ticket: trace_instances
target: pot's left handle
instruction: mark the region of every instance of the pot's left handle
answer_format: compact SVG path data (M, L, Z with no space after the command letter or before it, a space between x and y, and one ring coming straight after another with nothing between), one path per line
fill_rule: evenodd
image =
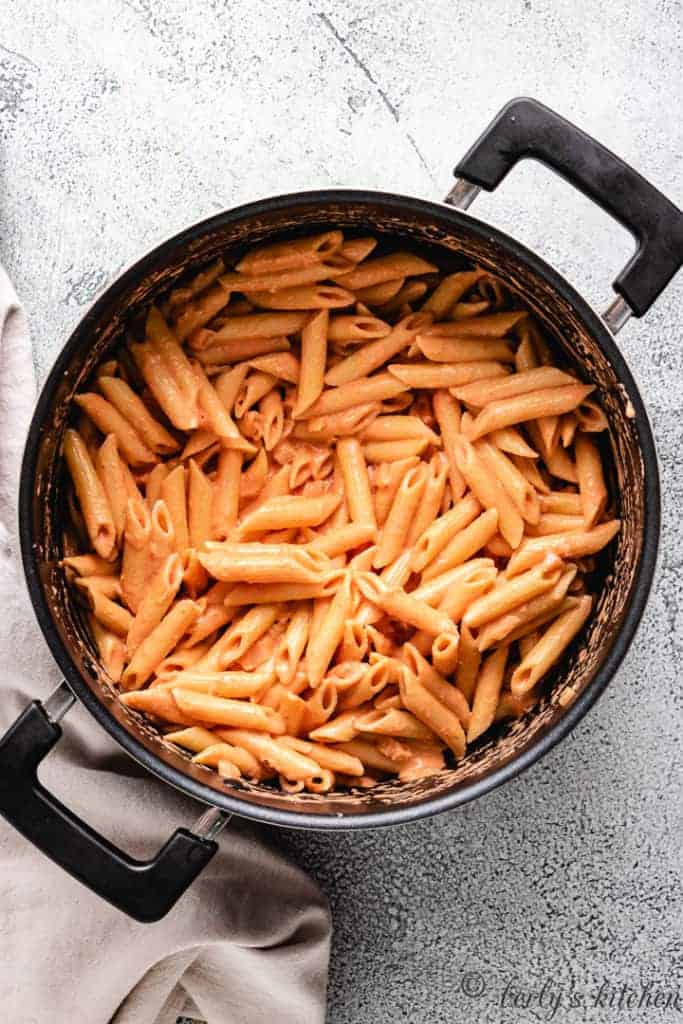
M228 818L213 810L204 816L204 826L196 825L202 835L178 828L151 861L140 861L132 858L102 837L39 783L36 770L63 734L58 721L74 700L65 683L43 704L34 700L20 715L0 740L0 813L7 821L45 854L89 888L131 917L142 922L154 922L165 916L215 854L218 845L207 837L219 830Z

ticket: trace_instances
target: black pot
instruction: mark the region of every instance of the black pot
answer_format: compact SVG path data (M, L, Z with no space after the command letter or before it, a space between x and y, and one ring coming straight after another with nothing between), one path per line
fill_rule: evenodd
M162 918L216 851L212 837L232 813L270 824L311 829L348 829L398 824L449 809L481 795L525 769L564 737L595 701L615 673L636 631L652 583L660 526L659 480L653 439L641 397L612 336L630 314L643 315L683 262L683 215L668 200L609 151L540 104L522 98L505 107L455 171L460 179L445 202L465 210L480 187L492 191L519 159L530 156L550 165L630 229L638 241L636 254L614 285L619 295L602 320L556 271L507 235L448 206L390 194L345 190L310 192L269 199L228 211L194 226L155 249L117 279L87 313L61 351L41 393L28 436L22 471L19 508L22 551L27 583L39 623L66 681L47 702L31 704L0 741L0 812L34 844L100 895L140 921ZM385 241L419 249L446 271L475 262L492 271L539 316L579 375L595 384L611 425L607 447L622 530L603 558L604 582L594 616L553 675L548 696L522 720L500 726L498 733L476 745L456 768L412 783L387 782L364 792L290 795L259 784L227 784L168 744L150 723L121 704L100 666L80 613L58 568L62 542L64 473L58 453L72 398L107 351L118 343L134 312L166 290L189 268L265 240L334 228L375 234ZM62 732L57 723L76 695L126 752L161 778L213 808L192 831L179 829L152 862L136 862L101 838L41 786L35 772Z

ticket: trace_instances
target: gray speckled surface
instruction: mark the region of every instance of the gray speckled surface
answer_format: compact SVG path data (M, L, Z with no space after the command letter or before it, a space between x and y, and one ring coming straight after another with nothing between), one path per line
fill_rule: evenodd
M89 301L127 262L165 236L219 209L267 194L341 184L440 198L448 188L451 167L503 102L519 93L535 95L568 116L629 160L676 202L682 204L681 5L677 0L595 3L578 0L493 0L489 3L245 0L153 3L148 0L54 0L5 0L0 9L0 255L24 300L32 322L36 365L41 376ZM449 1024L467 1018L485 1022L647 1022L680 1019L676 1007L618 1005L621 986L650 981L665 992L683 986L681 914L680 664L683 653L682 514L683 288L679 279L644 321L631 323L618 339L648 403L659 445L664 489L663 553L657 584L637 641L605 697L568 740L523 777L459 812L395 831L333 836L281 833L277 840L318 877L331 898L336 926L331 973L329 1024ZM537 166L518 168L497 195L482 197L474 210L542 252L601 308L607 303L611 278L630 250L630 240L607 217ZM543 1005L512 1006L510 980L529 997L547 982Z

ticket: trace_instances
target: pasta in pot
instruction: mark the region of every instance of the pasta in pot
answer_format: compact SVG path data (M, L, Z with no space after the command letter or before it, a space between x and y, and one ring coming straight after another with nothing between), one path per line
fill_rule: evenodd
M63 455L72 486L67 496L80 546L61 562L76 599L84 604L102 666L130 710L154 719L174 745L234 787L242 780L279 785L286 793L325 793L336 786L370 787L390 775L406 782L442 771L500 723L527 713L543 694L544 680L587 621L595 604L589 570L617 533L598 436L609 427L591 386L554 361L549 338L492 274L477 267L446 273L414 252L376 252L376 240L331 231L251 248L233 267L221 258L147 309L143 336L106 360L74 402L78 412L64 436Z

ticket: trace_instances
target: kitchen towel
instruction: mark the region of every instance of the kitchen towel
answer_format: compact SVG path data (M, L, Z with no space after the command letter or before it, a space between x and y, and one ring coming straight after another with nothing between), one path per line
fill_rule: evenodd
M181 1014L218 1024L316 1024L323 1023L330 927L325 899L311 879L269 847L265 837L246 823L233 821L219 838L219 852L164 921L139 925L95 896L42 855L0 818L0 1003L4 1020L21 1024L174 1024ZM0 734L33 697L46 697L60 679L34 618L20 566L16 525L16 500L21 453L36 392L26 321L8 278L0 266L0 636ZM115 843L136 856L150 857L179 825L192 825L202 808L144 771L122 752L78 703L63 720L64 735L43 765L40 777L61 799Z

